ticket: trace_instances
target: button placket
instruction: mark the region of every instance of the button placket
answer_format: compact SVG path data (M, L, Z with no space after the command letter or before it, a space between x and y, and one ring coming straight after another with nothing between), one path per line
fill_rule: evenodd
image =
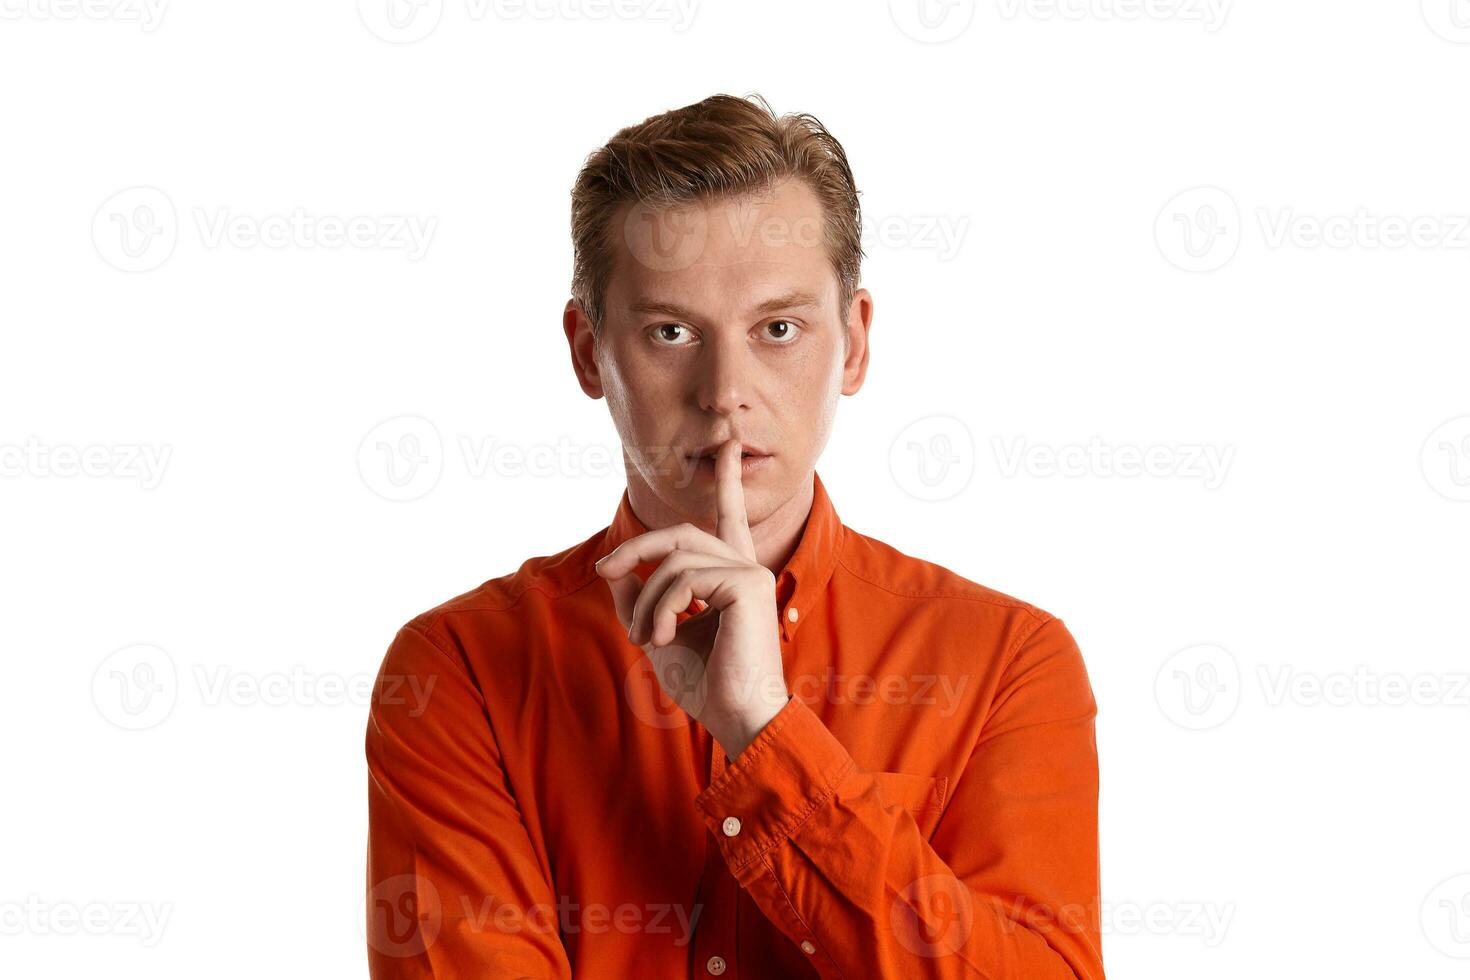
M737 971L738 951L736 947L740 887L730 872L721 851L714 841L710 841L707 849L706 860L700 892L700 900L705 903L698 926L694 933L695 957L692 964L697 971L702 963L705 976L735 975ZM717 741L710 740L710 783L717 778L729 763Z

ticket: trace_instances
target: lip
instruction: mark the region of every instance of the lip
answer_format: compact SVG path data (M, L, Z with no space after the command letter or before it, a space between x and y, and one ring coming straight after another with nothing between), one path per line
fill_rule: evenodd
M742 476L748 475L765 467L773 457L766 454L748 456L742 456L741 463ZM715 466L716 460L714 456L689 457L695 464L694 470L697 474L714 476L716 470Z
M716 456L724 441L706 446L695 453L688 454L691 459ZM763 448L746 443L742 443L742 454L748 453L754 457L761 457L770 455Z

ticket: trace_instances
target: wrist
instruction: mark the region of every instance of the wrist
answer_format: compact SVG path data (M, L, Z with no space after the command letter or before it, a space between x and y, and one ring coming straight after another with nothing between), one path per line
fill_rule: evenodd
M716 740L721 746L728 761L733 762L759 735L790 700L791 695L787 694L777 703L760 703L753 706L748 713L721 735L715 735Z

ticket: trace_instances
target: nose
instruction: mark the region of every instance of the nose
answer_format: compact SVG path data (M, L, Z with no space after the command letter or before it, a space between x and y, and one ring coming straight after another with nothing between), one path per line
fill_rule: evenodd
M721 415L732 415L751 406L755 359L742 337L718 336L708 343L700 358L698 385L698 400L703 411Z

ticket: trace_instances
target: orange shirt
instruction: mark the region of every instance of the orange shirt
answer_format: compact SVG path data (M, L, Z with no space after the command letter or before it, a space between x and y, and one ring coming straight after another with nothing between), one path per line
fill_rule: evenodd
M365 743L369 768L368 953L375 980L523 977L1000 978L1101 980L1095 702L1079 650L1061 619L845 527L815 472L814 501L798 545L777 579L777 610L789 701L732 765L708 733L664 695L643 651L629 642L594 562L645 529L623 495L610 526L560 554L538 558L410 620L391 642L375 687Z

